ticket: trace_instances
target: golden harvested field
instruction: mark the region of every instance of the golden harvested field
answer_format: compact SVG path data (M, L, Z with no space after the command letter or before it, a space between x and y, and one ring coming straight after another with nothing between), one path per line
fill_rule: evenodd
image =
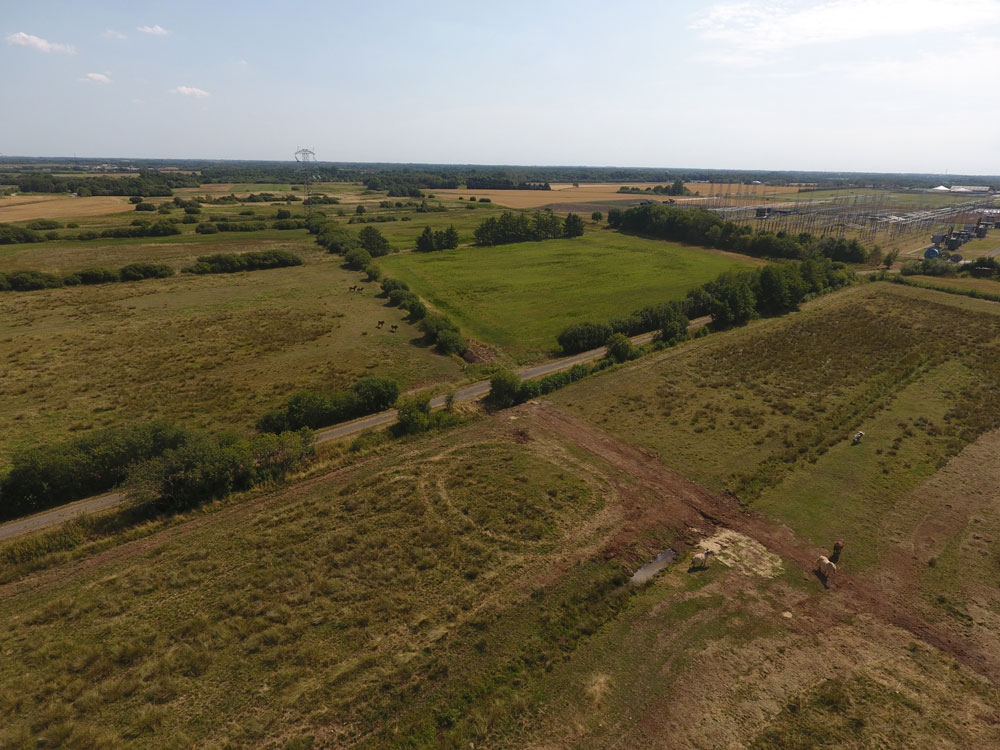
M40 218L49 218L56 219L107 215L127 211L130 207L128 198L118 196L72 197L68 195L20 195L0 198L0 223L27 221Z

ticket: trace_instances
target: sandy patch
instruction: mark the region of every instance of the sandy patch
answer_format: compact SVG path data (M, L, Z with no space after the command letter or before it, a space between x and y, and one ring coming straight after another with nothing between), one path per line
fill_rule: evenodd
M724 529L702 542L701 547L714 553L714 561L745 573L757 576L772 578L781 574L783 566L780 558L766 549L763 545L749 537L732 530Z

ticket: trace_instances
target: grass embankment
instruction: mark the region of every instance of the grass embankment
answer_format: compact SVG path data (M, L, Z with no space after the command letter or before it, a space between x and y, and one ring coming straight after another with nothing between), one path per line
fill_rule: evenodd
M605 320L646 305L683 298L688 290L709 280L724 271L748 266L756 261L737 256L599 230L572 239L521 243L492 248L471 248L433 253L390 256L377 260L388 276L406 281L415 292L453 319L473 338L501 347L518 362L531 361L554 351L556 335L569 324L589 320Z
M897 282L929 289L974 297L978 296L986 300L1000 301L1000 281L968 277L955 277L914 275L897 278Z

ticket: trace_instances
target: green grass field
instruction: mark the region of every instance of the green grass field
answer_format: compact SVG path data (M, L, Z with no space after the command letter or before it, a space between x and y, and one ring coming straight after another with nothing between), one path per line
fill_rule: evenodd
M569 324L582 321L606 321L647 305L683 298L687 291L727 270L749 266L751 259L596 229L578 238L421 254L402 254L381 259L380 265L388 276L406 281L422 297L454 319L467 334L486 343L498 346L519 361L531 361L556 350L556 335Z

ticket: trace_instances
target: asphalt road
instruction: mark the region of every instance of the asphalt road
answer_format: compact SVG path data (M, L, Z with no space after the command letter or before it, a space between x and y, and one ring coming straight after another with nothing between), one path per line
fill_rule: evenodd
M80 515L97 512L113 507L125 499L121 493L109 493L61 506L26 518L0 525L0 541L58 524ZM316 431L316 443L319 444L350 437L369 429L390 425L396 421L397 411L393 409ZM575 365L600 359L606 352L605 346L589 351L526 368L517 371L521 379L534 379L567 369ZM455 403L465 403L480 399L489 392L490 384L487 379L464 387L455 392ZM631 338L634 344L642 345L651 342L655 334L646 333ZM442 395L431 399L431 408L442 408L445 404L447 396ZM709 323L709 318L705 317L691 321L691 331Z

